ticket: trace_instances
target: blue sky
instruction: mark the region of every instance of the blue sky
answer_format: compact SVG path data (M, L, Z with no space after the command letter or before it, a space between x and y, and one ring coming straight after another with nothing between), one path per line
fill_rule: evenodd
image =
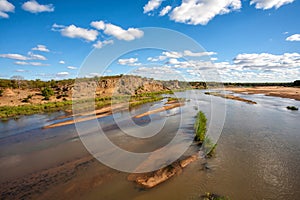
M130 52L115 58L104 74L108 75L128 73L164 79L174 79L201 80L211 69L218 74L218 80L237 82L259 82L292 81L300 78L300 0L252 0L248 1L234 0L185 0L171 1L151 0L105 1L97 0L78 1L44 0L30 1L0 0L0 78L10 78L17 75L29 79L39 79L43 80L73 78L77 77L88 55L92 52L99 54L106 51L118 49L120 44L129 45L147 38L147 32L142 28L149 27L159 27L177 31L187 35L205 49L189 49L186 45L177 51L150 49ZM103 75L101 69L94 69L84 76ZM94 66L100 66L102 61L100 56ZM157 37L151 39L159 41L163 38ZM216 78L206 77L208 81Z

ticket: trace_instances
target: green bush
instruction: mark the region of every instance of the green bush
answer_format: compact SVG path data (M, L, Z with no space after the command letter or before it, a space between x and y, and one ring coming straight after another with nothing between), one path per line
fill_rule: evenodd
M49 100L51 96L55 95L54 94L54 91L50 88L49 87L45 87L45 88L41 90L42 94L43 97L44 95L44 100Z
M205 114L201 111L199 111L196 117L196 120L194 125L195 133L196 131L195 141L204 142L206 134L206 126L207 120Z
M287 109L292 110L298 110L298 108L294 106L287 106Z

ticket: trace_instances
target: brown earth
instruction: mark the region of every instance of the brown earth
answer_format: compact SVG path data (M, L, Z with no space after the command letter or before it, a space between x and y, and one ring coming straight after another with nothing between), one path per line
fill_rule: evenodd
M196 154L183 159L178 161L176 161L170 165L155 171L154 172L137 174L131 174L126 178L130 181L135 181L138 185L143 187L146 188L152 188L168 180L172 177L177 174L180 174L184 168L188 166L190 164L198 159L198 155Z
M141 94L149 92L154 92L170 90L175 89L179 89L178 81L170 81L166 84L162 82L151 79L134 76L122 76L124 77L104 78L97 81L91 80L79 81L72 85L65 85L57 86L53 88L54 94L48 101L43 100L44 98L41 94L41 89L23 89L15 88L17 89L7 88L0 88L4 92L0 97L0 106L15 106L33 104L42 104L48 102L60 102L66 100L72 100L72 98L78 99L95 97L105 97L115 95L130 95ZM27 100L29 101L24 103L24 99L28 98L29 96L33 96ZM72 96L74 93L75 89L77 96Z

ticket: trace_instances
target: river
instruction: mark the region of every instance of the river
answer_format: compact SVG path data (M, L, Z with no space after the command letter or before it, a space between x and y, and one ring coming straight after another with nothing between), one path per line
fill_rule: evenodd
M216 156L210 159L202 158L191 164L178 175L152 189L142 189L134 183L127 180L128 173L117 171L106 166L94 159L90 159L89 154L81 142L77 134L75 125L70 125L48 129L41 128L52 123L58 116L64 116L63 112L46 115L33 115L0 123L0 184L1 199L23 198L38 199L103 199L107 200L122 199L149 200L154 199L199 199L206 191L226 196L232 199L275 199L300 199L300 112L287 110L286 106L294 105L300 108L300 102L295 100L261 95L233 94L241 97L258 102L254 105L234 100L226 100L226 107L217 107L225 102L221 97L208 96L204 94L205 90L197 90L175 93L179 97L186 97L187 93L189 100L181 109L177 108L166 112L151 115L151 120L147 117L134 121L143 127L146 134L149 123L162 123L166 125L152 138L139 140L122 134L121 130L117 127L111 115L97 120L105 128L107 136L116 144L127 151L142 152L148 152L164 146L173 138L178 127L178 121L185 119L181 128L185 134L182 143L188 143L193 137L193 121L198 109L204 111L210 123L212 114L212 100L216 109L225 113L214 113L214 119L222 125L222 120L225 120L217 146ZM125 124L128 113L134 115L145 111L150 107L159 107L165 102L158 102L145 105L116 115ZM124 129L135 132L134 128L125 125ZM82 122L88 130L90 122ZM197 146L191 145L190 151L196 150ZM152 131L153 127L149 126L148 131ZM210 129L214 128L213 123Z

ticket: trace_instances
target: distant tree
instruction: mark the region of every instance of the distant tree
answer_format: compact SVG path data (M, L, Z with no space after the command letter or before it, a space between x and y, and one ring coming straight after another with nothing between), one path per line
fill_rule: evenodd
M51 96L55 95L54 94L54 91L50 88L49 87L45 87L45 88L41 90L42 94L42 97L43 95L45 100L49 100Z
M295 80L297 81L294 81L293 85L296 86L300 86L300 80Z
M17 75L15 75L11 77L12 82L12 86L15 90L15 88L20 88L20 86L22 82L24 79L24 77Z

